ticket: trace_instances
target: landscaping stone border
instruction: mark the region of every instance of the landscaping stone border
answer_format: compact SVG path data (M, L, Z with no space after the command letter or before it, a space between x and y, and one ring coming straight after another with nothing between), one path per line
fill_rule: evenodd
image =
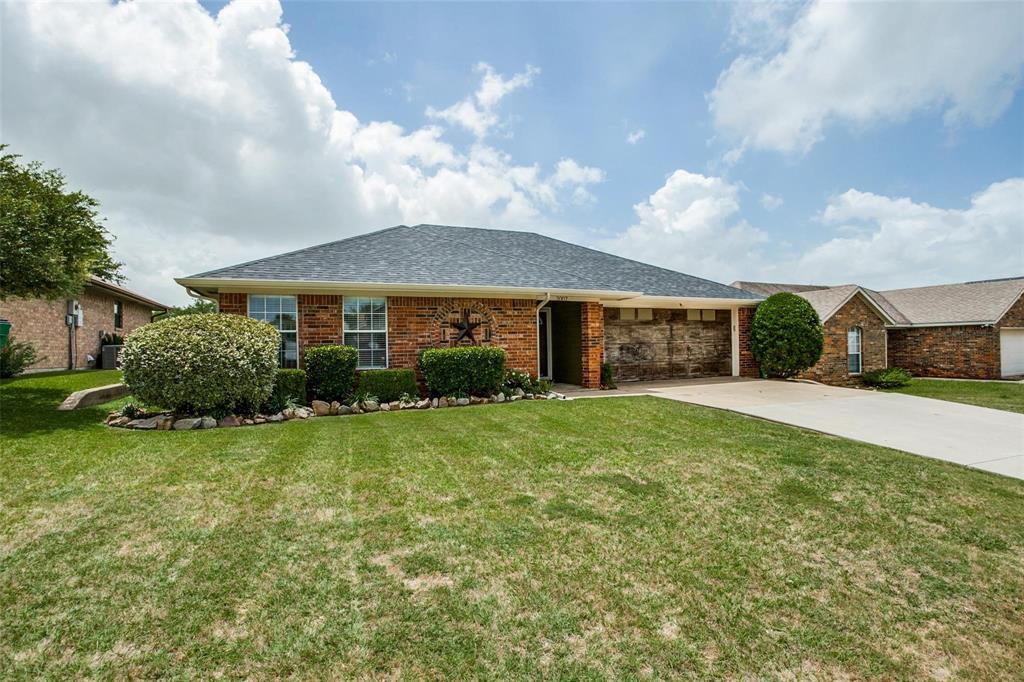
M524 400L571 400L564 395L554 392L534 395L518 388L508 393L500 392L488 398L476 397L467 398L445 397L407 401L382 402L369 400L348 404L315 400L308 406L289 407L273 415L258 414L251 417L228 416L218 420L208 416L177 418L171 413L139 414L134 417L122 415L119 411L108 414L106 422L109 426L138 430L189 430L257 425L309 418L407 410L439 409L496 403L509 403Z

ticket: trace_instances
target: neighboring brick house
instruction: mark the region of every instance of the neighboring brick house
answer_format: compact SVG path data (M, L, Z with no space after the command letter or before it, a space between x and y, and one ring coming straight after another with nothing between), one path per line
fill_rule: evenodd
M326 343L344 343L358 348L361 368L413 367L422 348L471 343L498 345L507 351L509 367L556 381L598 387L602 361L610 362L621 379L735 375L757 376L757 368L742 340L748 339L752 308L761 297L728 286L526 232L429 225L400 226L175 280L194 293L218 301L221 312L247 315L270 322L282 332L281 365L300 366L305 348ZM469 324L473 337L459 340L457 330Z
M809 300L825 321L826 343L822 359L806 376L828 383L847 384L856 382L858 373L842 371L841 356L851 357L850 344L855 342L852 334L844 342L842 330L860 327L862 331L860 352L863 371L886 366L903 367L916 376L954 378L994 379L1024 375L1024 277L882 291L875 291L854 285L834 287L734 281L734 286L765 296L781 291L790 291ZM830 311L832 301L846 299L854 289L858 293L841 309Z
M83 369L93 367L100 353L100 340L104 333L127 334L136 328L151 321L155 313L166 311L168 307L132 291L94 277L90 279L79 296L73 299L48 300L10 298L0 302L0 317L11 322L11 335L16 341L32 343L41 357L29 370ZM71 310L79 311L69 319Z

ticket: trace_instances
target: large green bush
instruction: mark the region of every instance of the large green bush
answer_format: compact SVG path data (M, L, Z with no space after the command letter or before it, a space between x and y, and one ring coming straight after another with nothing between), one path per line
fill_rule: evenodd
M504 377L506 354L502 348L490 346L466 346L460 347L427 349L420 355L420 365L428 388L433 396L486 396L498 390Z
M823 349L823 329L818 315L809 302L795 294L785 292L772 295L759 305L754 316L751 332L751 350L763 373L770 377L791 377L811 367L820 359Z
M349 346L335 345L324 345L307 349L304 354L305 366L309 391L317 399L329 402L334 401L343 401L350 397L353 392L358 355L357 349Z
M122 353L122 370L125 383L133 396L147 404L172 409L178 413L222 415L232 413L252 413L269 398L274 384L280 340L279 332L267 323L237 315L219 314L203 314L171 318L142 326L126 336Z
M277 412L285 408L290 400L304 404L306 399L307 379L306 371L299 369L293 369L279 368L276 373L273 388L270 396L261 409L266 412Z
M413 398L419 398L419 389L417 384L415 371L411 369L380 369L378 370L367 370L360 373L359 378L359 392L369 396L375 396L384 403L399 400L404 393Z
M896 388L908 385L911 381L912 377L911 373L905 369L897 367L888 368L870 371L863 374L862 379L866 385L882 388Z

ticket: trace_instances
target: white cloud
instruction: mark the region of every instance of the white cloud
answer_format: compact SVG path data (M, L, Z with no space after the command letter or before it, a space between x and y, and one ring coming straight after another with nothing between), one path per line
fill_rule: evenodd
M644 129L639 129L630 132L627 136L626 140L629 145L634 145L646 137L646 133Z
M969 207L962 209L935 207L906 198L892 198L852 189L830 200L820 216L823 225L835 228L836 236L816 246L797 259L793 266L801 281L857 282L880 288L888 288L960 281L992 277L1021 275L1024 270L1024 178L1011 178L991 185L973 196Z
M799 253L784 244L769 241L766 233L742 219L741 186L720 178L677 170L645 201L635 206L637 223L600 246L614 253L723 282L736 279L801 282L856 283L879 289L936 284L1023 274L1024 268L1024 178L1012 178L991 184L973 196L967 208L939 208L907 198L893 198L851 189L829 200L814 221L822 230L811 246Z
M843 123L864 126L883 121L900 121L921 110L942 110L947 126L968 122L984 126L1007 110L1019 81L1024 57L1021 27L1024 23L1024 3L845 3L816 0L801 10L795 20L783 29L778 22L793 6L785 5L764 6L751 14L749 5L736 6L736 13L747 18L733 21L733 42L753 50L738 57L720 76L708 102L718 132L737 146L731 155L734 162L746 147L802 153L821 140L828 124Z
M534 77L540 73L540 69L527 64L526 70L507 79L495 72L492 66L483 62L476 64L475 70L482 74L481 82L476 92L443 110L438 110L431 106L426 109L426 116L433 118L443 120L452 125L459 125L470 131L479 138L483 138L500 121L495 109L503 98L516 90L530 86Z
M773 211L782 206L784 202L783 198L767 193L762 193L760 200L761 206L766 210Z
M98 198L133 288L172 303L186 298L171 278L397 223L437 222L503 226L550 224L550 215L604 175L567 158L551 169L517 163L505 153L479 142L461 149L445 141L443 128L433 124L409 131L388 121L365 121L339 107L310 64L295 59L277 1L229 3L213 16L197 3L10 3L0 6L4 28L3 95L0 112L11 151L65 171L71 185ZM528 83L536 68L507 80L483 67L484 78L474 100L491 110L505 94Z
M706 176L677 169L661 187L645 201L634 206L637 222L621 234L601 245L613 253L719 281L730 281L763 268L761 250L767 238L765 233L753 227L740 217L739 186L719 177Z

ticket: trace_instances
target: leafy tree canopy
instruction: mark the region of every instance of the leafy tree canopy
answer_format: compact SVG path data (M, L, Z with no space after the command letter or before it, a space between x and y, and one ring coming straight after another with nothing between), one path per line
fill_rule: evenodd
M188 306L180 307L174 307L168 310L165 317L175 317L185 315L217 313L217 304L212 301L201 299L194 299Z
M57 170L43 169L40 163L20 164L18 155L5 153L6 145L0 145L0 285L0 300L10 297L57 299L77 295L91 275L113 282L121 282L120 264L110 256L111 237L98 218L98 201L80 191L68 192L63 174Z

